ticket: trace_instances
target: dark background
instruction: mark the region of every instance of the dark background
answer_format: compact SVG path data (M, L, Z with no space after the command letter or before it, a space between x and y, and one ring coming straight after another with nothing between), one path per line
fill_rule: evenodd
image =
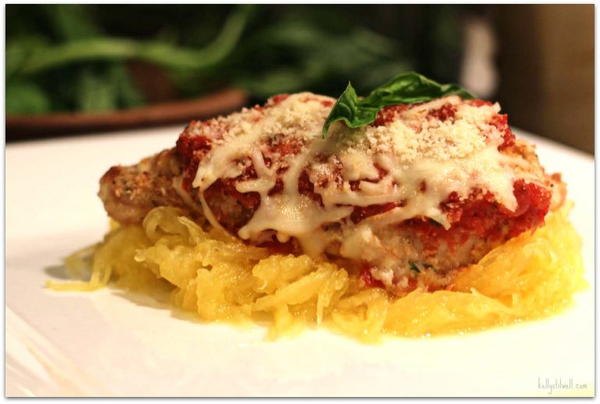
M263 102L271 94L309 90L337 97L350 79L361 95L402 71L414 70L441 82L459 82L483 98L499 101L513 125L592 153L594 142L594 5L261 5L255 6L217 5L6 5L6 109L7 115L25 117L64 113L97 114L184 99L194 99L225 88L241 88L248 96L247 103ZM242 33L228 51L215 40L228 24ZM126 50L117 55L111 41L128 39ZM8 140L18 140L21 135L13 133L7 125ZM75 51L64 48L74 44L85 44Z

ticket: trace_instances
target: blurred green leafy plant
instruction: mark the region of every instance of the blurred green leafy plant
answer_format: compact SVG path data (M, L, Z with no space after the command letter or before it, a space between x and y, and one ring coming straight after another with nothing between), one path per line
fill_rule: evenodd
M401 72L413 69L415 64L408 51L398 41L377 33L363 25L344 19L339 10L324 6L282 6L273 14L274 6L186 6L171 6L167 9L147 6L51 5L8 5L7 17L6 78L6 114L41 114L58 111L102 112L144 105L148 101L136 83L127 64L132 61L143 61L165 70L181 98L194 97L225 86L236 86L247 90L255 102L277 93L307 90L337 95L350 79L359 91L365 91ZM144 23L161 25L152 35L105 29L120 18L122 28Z
M48 18L50 26L59 41L50 44L42 35L25 34L9 40L6 52L6 93L7 99L6 110L8 114L30 114L43 113L55 110L72 110L90 112L99 112L132 107L144 104L144 98L132 81L125 67L126 61L136 59L153 63L168 69L198 71L214 66L230 53L238 42L249 15L249 7L243 6L234 11L225 23L220 35L204 48L198 50L179 47L158 40L142 41L105 36L90 16L87 7L80 5L59 5L55 6L41 6Z

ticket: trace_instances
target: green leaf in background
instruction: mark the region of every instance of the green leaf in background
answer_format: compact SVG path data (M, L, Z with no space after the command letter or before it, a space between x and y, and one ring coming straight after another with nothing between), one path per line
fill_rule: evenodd
M79 110L85 112L104 112L116 109L116 97L115 90L112 84L103 78L101 73L96 72L91 69L87 69L81 72L78 82L76 100Z
M62 88L57 88L54 78L24 76L21 71L32 61L54 48L47 38L29 35L11 41L7 51L7 79L11 97L7 110L8 114L38 114L51 112L67 105L73 105L78 111L89 112L101 112L114 110L123 107L127 108L142 105L144 100L132 81L123 63L119 61L106 61L96 62L73 69L62 69L65 82ZM40 5L39 10L45 17L54 38L65 43L79 43L102 35L102 31L97 27L86 6L78 5Z
M67 41L78 40L101 35L101 31L95 23L93 19L85 5L77 4L61 4L52 6L46 5L42 6L53 31L57 38Z
M6 115L31 115L42 114L50 111L50 101L46 96L43 90L38 86L31 82L22 82L15 81L7 83L6 91Z
M396 42L362 27L350 27L343 33L331 32L307 19L303 20L296 17L287 17L266 28L246 41L243 46L248 58L254 57L261 68L259 71L241 71L234 82L257 97L265 98L280 92L315 91L338 91L344 80L350 80L362 87L368 82L370 86L390 77L399 70L407 70L411 65Z
M358 93L364 93L401 71L419 70L447 81L455 80L461 41L457 36L459 9L423 6L277 5L80 5L75 4L23 5L6 6L6 85L29 83L28 90L14 94L36 93L47 100L49 112L117 109L133 107L144 104L143 81L133 81L129 62L151 65L167 75L178 98L196 97L228 87L239 87L249 94L251 102L261 102L276 93L306 91L331 95L339 94L349 80ZM11 113L25 113L32 108L29 94L23 101L11 100ZM366 107L362 102L355 107Z
M121 63L111 63L105 66L99 66L86 68L80 73L76 88L76 103L79 110L85 112L105 112L115 110L120 106L131 107L139 106L143 104L143 98L136 88L130 81L126 70Z
M144 97L136 87L124 64L130 60L142 60L164 67L172 72L185 71L198 73L214 68L228 56L238 44L252 11L252 5L243 5L235 8L214 40L201 49L191 49L158 39L143 41L126 38L114 38L105 36L90 17L89 8L79 5L53 5L40 7L46 17L46 21L58 43L53 43L22 35L7 44L7 80L29 83L28 89L36 88L36 94L51 101L48 111L67 107L81 112L102 112L138 106L145 103ZM29 97L21 101L13 100L9 114L25 114L32 110ZM59 89L55 80L57 74L64 83ZM25 96L23 92L15 92L16 97Z
M155 41L138 41L129 39L102 37L97 37L67 42L63 44L36 49L22 64L20 73L24 75L36 74L46 70L72 63L99 60L118 60L137 59L155 63L159 65L171 68L190 69L201 69L209 67L219 62L231 52L237 43L242 33L251 10L250 5L243 5L234 11L225 23L223 29L217 38L205 48L197 50L179 47L166 43Z
M137 107L144 104L144 97L133 83L123 63L115 63L110 69L110 75L109 80L113 83L118 100L119 105L128 108Z
M40 49L47 46L47 40L43 37L39 35L24 35L20 37L7 42L6 53L6 76L7 80L19 75L18 72L31 56Z
M334 105L323 127L322 133L325 138L332 123L343 120L348 128L358 128L369 124L375 120L379 111L386 106L401 104L410 104L429 101L434 99L453 94L457 95L464 99L475 98L470 92L455 84L441 84L415 72L410 72L398 75L388 82L372 91L366 98L359 98L350 83Z

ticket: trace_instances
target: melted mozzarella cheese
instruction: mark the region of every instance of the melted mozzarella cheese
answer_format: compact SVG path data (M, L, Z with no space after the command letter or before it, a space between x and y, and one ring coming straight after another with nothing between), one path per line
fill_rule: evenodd
M389 125L351 130L335 123L326 140L321 137L321 128L331 108L332 98L301 92L264 109L258 118L256 112L247 110L225 118L230 129L200 163L193 184L201 193L219 178L234 178L241 174L240 159L250 158L257 177L239 182L235 186L240 193L255 192L260 194L260 205L252 217L237 233L241 239L260 241L263 232L274 231L279 241L284 242L293 237L299 241L305 252L313 256L321 254L331 242L338 241L341 256L365 259L365 254L376 255L383 246L373 230L419 216L429 217L448 228L450 224L440 205L453 191L466 198L474 187L489 190L507 209L516 210L517 203L513 193L514 173L511 169L514 157L509 157L497 151L503 137L489 121L499 110L499 105L474 107L462 102L457 96L451 96L420 105L402 112ZM264 158L273 139L292 139L304 145L298 154L291 153L272 161L268 168ZM375 205L404 201L402 206L368 218L355 225L349 218L355 206ZM306 170L316 192L321 196L322 204L299 192L299 179ZM446 104L456 107L455 119L443 121L428 118L428 112ZM214 225L221 228L201 195L205 216ZM268 195L282 171L283 192ZM323 224L341 222L341 228L335 231L323 231ZM365 251L365 245L374 247L371 251ZM385 171L381 178L378 166Z

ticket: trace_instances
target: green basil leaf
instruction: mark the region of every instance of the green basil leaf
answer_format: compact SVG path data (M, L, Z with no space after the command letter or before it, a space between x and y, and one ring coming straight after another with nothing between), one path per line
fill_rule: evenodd
M464 99L471 99L475 97L466 90L455 84L441 84L415 72L399 74L388 82L372 91L366 98L359 98L350 83L338 99L327 118L322 130L323 137L325 138L331 124L337 121L342 121L350 128L358 128L369 124L375 120L379 111L386 106L401 104L410 104L429 101L434 99L453 94L457 95Z
M356 92L349 82L348 85L333 107L323 127L323 137L325 137L331 124L336 121L342 120L349 128L357 128L368 124L376 119L379 108L367 104L362 100L358 98Z

